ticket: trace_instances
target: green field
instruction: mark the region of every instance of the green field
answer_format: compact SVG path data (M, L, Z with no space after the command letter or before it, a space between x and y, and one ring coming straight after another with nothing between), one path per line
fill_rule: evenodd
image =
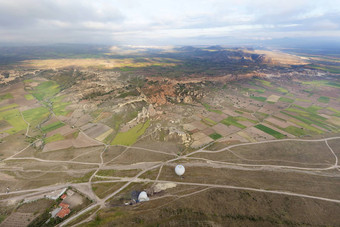
M209 137L215 140L220 139L218 138L222 138L222 136L221 135L217 133L212 133L214 134L210 134Z
M321 86L327 86L336 88L340 88L340 82L336 82L324 80L316 80L312 81L303 81L300 83L308 85Z
M277 87L279 88L276 88L276 92L277 91L281 93L285 94L289 92L287 89L281 87Z
M336 125L328 124L327 119L319 115L317 111L323 109L322 107L316 106L314 105L307 108L302 107L297 105L293 105L289 108L288 108L284 110L292 113L299 114L297 115L293 115L289 113L282 111L282 113L283 113L301 121L305 123L306 124L311 125L313 124L330 131L336 129Z
M48 117L49 113L48 109L44 107L39 107L31 109L22 112L23 115L26 121L27 121L32 125L34 126L39 124L42 120Z
M41 128L44 133L46 133L52 131L65 125L65 124L59 121L52 123Z
M293 126L288 126L288 127L281 129L285 131L286 131L286 132L296 136L302 136L307 134L303 129Z
M250 96L250 98L251 98L258 101L264 102L268 99L266 97L258 96Z
M296 101L307 102L311 102L311 100L305 99L296 98Z
M271 82L265 80L255 79L258 81L262 83L262 85L270 87L272 87L272 86Z
M265 119L269 116L268 114L257 111L257 112L254 113L254 115L259 121L263 121Z
M340 117L340 111L335 109L336 108L330 107L325 108L333 112L334 112L333 116L337 116Z
M10 110L1 112L0 113L0 120L4 120L8 122L13 128L9 129L5 131L6 133L13 134L18 132L27 128L27 124L25 122L22 118L20 113L19 110L15 109Z
M53 97L56 94L60 91L59 85L56 82L52 81L47 81L40 84L36 87L35 88L33 92L33 96L40 101L44 100L44 99Z
M0 101L4 101L2 100L13 98L13 95L9 93L2 95L0 95Z
M292 103L295 101L292 99L284 97L280 97L279 101L280 101L288 103Z
M62 115L64 116L68 114L70 111L66 110L66 108L69 104L70 106L70 102L65 102L61 101L66 97L64 96L59 96L52 99L51 99L53 106L53 111L57 116Z
M256 128L270 135L271 135L277 139L282 139L286 137L285 135L281 134L281 133L276 131L261 124L257 124L259 125L253 126Z
M246 90L259 93L264 93L265 91L265 89L261 88L259 89L255 89L251 88Z
M222 123L228 126L232 125L242 129L246 128L247 127L237 122L237 118L230 116L229 117L221 121L221 123Z
M210 126L216 125L218 123L214 121L206 117L207 118L203 118L202 121L204 123Z
M330 99L330 98L325 96L321 96L318 98L318 102L327 103L329 103Z
M323 132L323 131L308 124L301 121L297 121L300 119L294 120L296 119L291 119L288 121L290 121L296 124L297 125L301 126L303 129L307 130L311 133L322 134ZM284 112L281 112L293 118L295 118L295 116L288 114Z
M14 103L13 104L5 105L7 106L0 107L0 111L5 111L3 110L11 109L17 107L18 107L18 105Z
M31 94L26 94L25 97L26 100L33 100L34 98L35 97Z
M64 137L64 136L58 133L59 134L56 134L52 136L48 137L44 139L44 142L47 143L58 141L66 139Z
M146 130L149 126L150 125L150 121L148 120L147 122L138 124L138 125L132 128L126 132L119 132L112 142L111 144L114 145L121 145L130 146L134 144L140 136L144 134Z

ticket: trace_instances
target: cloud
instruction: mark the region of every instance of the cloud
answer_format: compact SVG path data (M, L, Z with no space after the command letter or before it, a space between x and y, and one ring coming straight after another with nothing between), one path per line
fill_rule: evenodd
M313 28L320 31L321 30L335 30L339 28L339 24L338 24L327 19L323 19L325 20L321 20L314 23L312 25Z
M171 45L181 39L181 43L208 39L212 41L215 37L217 42L221 41L218 37L227 37L231 39L269 39L276 38L280 35L284 37L322 36L333 36L339 33L340 5L337 1L325 0L321 1L315 0L226 0L145 0L141 1L133 0L71 0L0 0L0 42L45 43L65 42L119 44L147 44L162 43Z

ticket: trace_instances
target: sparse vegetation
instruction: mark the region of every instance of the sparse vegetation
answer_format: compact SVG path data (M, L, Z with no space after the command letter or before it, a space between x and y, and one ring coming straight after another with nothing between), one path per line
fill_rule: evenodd
M210 112L214 112L220 114L222 114L222 112L223 111L212 108L209 104L203 103L205 104L201 104L205 107L206 110Z

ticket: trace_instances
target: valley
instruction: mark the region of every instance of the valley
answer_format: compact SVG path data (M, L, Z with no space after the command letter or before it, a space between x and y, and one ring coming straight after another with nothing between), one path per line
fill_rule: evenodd
M180 47L172 49L148 50L121 49L117 52L92 51L92 56L56 56L43 59L14 59L11 64L0 66L0 226L10 225L14 217L20 216L29 227L38 222L45 226L150 225L222 225L227 223L241 225L286 225L336 226L339 222L340 200L339 194L340 176L338 160L340 153L340 82L338 73L327 69L337 58L322 56L317 59L306 54L214 46L201 47ZM58 208L64 202L70 204L70 213L64 217L50 217L49 213ZM133 202L133 192L146 191L151 201L137 203ZM176 164L183 164L187 170L183 177L177 176L174 171Z

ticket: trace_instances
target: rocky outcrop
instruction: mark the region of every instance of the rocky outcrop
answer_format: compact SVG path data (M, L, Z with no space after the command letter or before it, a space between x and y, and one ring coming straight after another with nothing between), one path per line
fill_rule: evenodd
M183 103L190 104L201 99L204 95L203 91L200 90L201 87L197 84L175 83L177 84L165 82L160 82L155 84L150 84L142 89L143 94L147 97L147 101L152 104L158 105L162 105L170 103Z
M143 107L141 112L139 112L136 118L137 123L141 122L149 118L150 115L148 109L147 109L144 107Z
M168 135L169 139L172 137L180 137L182 141L182 142L185 146L189 146L191 141L191 139L189 135L182 131L174 127L170 127L169 129L169 133Z
M152 104L150 104L148 108L148 112L150 117L152 117L156 115L157 113Z

